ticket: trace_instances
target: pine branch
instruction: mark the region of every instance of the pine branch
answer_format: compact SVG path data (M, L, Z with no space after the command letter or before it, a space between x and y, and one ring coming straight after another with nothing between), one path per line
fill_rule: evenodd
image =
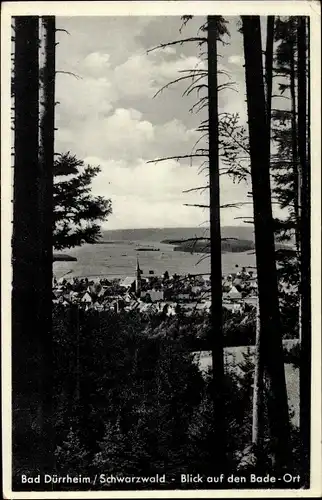
M183 204L184 206L193 207L201 208L205 208L209 209L210 207L209 205L197 204L189 204L185 203L187 204Z
M201 190L209 189L209 185L205 185L207 186L202 186L194 188L192 188L182 191L182 193L188 193L196 191Z
M159 45L147 50L147 54L156 50L165 48L171 46L178 45L182 45L187 42L198 42L199 45L203 45L202 44L207 42L207 38L203 37L190 37L192 38L188 38L162 44Z
M191 158L196 157L206 157L209 155L199 154L191 154L189 155L183 155L168 157L160 158L153 160L151 160L147 161L147 164L153 163L157 163L170 160L174 160L178 161L181 159Z
M193 76L191 75L187 75L180 77L168 83L158 90L153 96L154 99L156 97L166 89L175 84L181 81L193 78Z

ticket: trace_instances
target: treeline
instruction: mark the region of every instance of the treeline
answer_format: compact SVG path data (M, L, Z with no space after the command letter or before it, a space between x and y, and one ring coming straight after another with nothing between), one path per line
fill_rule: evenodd
M179 251L193 253L211 253L211 249L210 247L209 240L199 240L197 241L183 241L178 245L174 247L174 251ZM254 242L247 240L232 240L228 241L224 240L221 243L221 249L223 253L228 252L244 252L250 250L254 250L255 246Z
M180 484L180 474L212 475L214 451L210 443L214 432L211 399L211 374L202 376L189 351L189 337L181 330L183 323L172 321L172 329L167 323L143 322L137 313L122 314L79 311L76 306L69 309L58 307L54 309L53 322L54 359L53 400L54 449L57 475L75 474L94 477L97 472L125 476L151 476L158 474L166 474L166 484L152 486L158 488L182 488L201 487ZM228 371L225 376L225 395L224 402L227 422L231 430L228 443L228 459L231 473L239 474L253 471L253 467L244 460L251 434L253 364L246 355L239 374ZM22 424L17 433L22 440L26 463L14 470L14 484L16 489L22 489L20 474L34 474L33 444L25 433L25 429ZM106 487L98 484L53 485L53 489L71 490L102 489ZM292 471L296 471L298 466L297 433L295 427L292 431L294 452ZM132 488L131 485L113 485L110 489ZM269 446L265 472L270 473ZM204 484L206 488L219 488L218 484ZM137 490L150 485L136 485Z
M209 239L200 239L194 240L193 238L189 240L164 240L160 243L174 244L174 251L179 251L193 253L211 253L211 249ZM230 239L222 240L221 245L221 249L223 253L228 252L236 253L249 251L255 249L255 244L252 240ZM276 250L287 250L292 251L292 245L282 244L276 243L275 246Z

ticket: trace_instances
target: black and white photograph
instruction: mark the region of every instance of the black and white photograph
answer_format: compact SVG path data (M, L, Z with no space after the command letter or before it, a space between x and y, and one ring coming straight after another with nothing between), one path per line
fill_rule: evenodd
M321 315L320 274L321 105L320 26L321 7L318 2L223 2L4 2L2 12L2 170L1 174L2 262L2 449L4 498L43 498L192 497L317 497L321 495Z

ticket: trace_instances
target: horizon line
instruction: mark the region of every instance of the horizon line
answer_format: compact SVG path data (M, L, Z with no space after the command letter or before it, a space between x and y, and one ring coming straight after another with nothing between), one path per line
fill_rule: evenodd
M114 229L106 228L101 228L102 231L109 231L128 230L140 230L144 229L148 230L155 229L210 229L210 226L203 226L205 227L197 226L150 226L146 227L130 227L112 228ZM233 228L242 227L246 227L248 226L238 225L224 225L220 227L222 228L227 227L235 227Z

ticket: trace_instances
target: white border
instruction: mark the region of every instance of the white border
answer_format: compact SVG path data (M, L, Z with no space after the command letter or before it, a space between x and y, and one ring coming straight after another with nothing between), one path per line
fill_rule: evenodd
M2 346L2 414L3 492L4 498L16 499L71 498L199 498L245 498L320 497L322 492L321 427L321 293L320 289L321 273L321 236L320 232L321 194L321 53L320 23L321 7L319 1L293 1L284 0L280 1L158 1L58 2L6 2L2 3L1 22L1 101L2 109L1 132L1 248ZM12 492L11 486L11 294L11 167L10 101L10 62L11 42L10 17L14 15L47 15L62 16L117 16L168 15L179 16L184 14L203 15L213 14L230 16L247 14L266 15L303 15L311 17L311 125L312 169L314 173L312 177L312 214L311 218L312 232L312 374L311 456L312 460L311 475L311 488L307 490L189 490L97 492Z

